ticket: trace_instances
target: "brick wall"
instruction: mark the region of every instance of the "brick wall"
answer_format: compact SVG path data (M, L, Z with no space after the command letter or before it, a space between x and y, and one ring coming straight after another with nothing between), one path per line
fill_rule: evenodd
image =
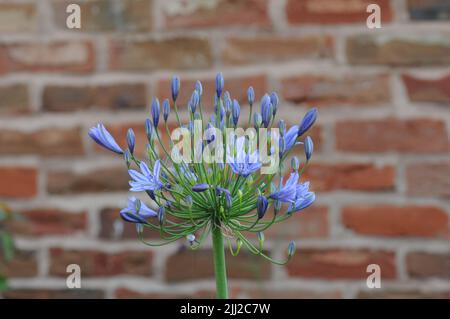
M119 297L210 297L214 292L209 246L192 253L177 245L152 250L136 242L133 228L126 224L123 233L117 234L117 214L127 197L127 176L121 161L96 147L87 137L88 127L103 120L122 144L128 127L135 127L140 148L144 147L142 125L152 96L169 97L168 78L175 72L181 76L184 101L196 78L204 82L205 90L211 91L216 71L224 71L226 87L243 102L247 86L253 84L258 98L266 91L277 90L282 100L280 113L290 121L298 120L309 106L318 105L321 114L314 133L317 149L307 175L319 197L316 204L287 223L270 229L268 249L273 256L283 256L288 239L295 238L299 250L288 267L278 267L243 252L238 258L228 258L232 297L315 297L358 298L387 297L450 297L450 165L449 142L450 114L450 6L448 0L224 0L204 1L128 0L120 1L0 0L0 197L24 218L11 224L19 252L5 270L11 281L6 297ZM67 3L82 4L82 31L71 31L65 25ZM65 289L66 264L77 263L82 266L82 290ZM382 7L383 28L370 31L365 25L367 4L376 2ZM382 268L382 290L365 289L366 265L377 262Z

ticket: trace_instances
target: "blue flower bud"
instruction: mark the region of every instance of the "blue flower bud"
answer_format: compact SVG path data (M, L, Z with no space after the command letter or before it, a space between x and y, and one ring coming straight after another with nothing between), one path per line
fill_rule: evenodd
M286 125L284 121L285 120L279 120L278 125L279 130L280 132L280 136L283 137L285 136L286 132Z
M198 105L199 105L199 98L200 100L199 93L195 90L194 90L189 103L190 112L195 113L196 110Z
M224 86L224 80L223 75L222 73L218 73L216 77L216 89L217 97L220 97L222 93Z
M257 209L258 219L262 219L264 216L267 210L268 206L268 201L264 196L260 195L257 200Z
M203 87L200 81L198 79L195 84L195 89L198 93L200 97L202 96L203 92Z
M178 76L174 75L172 79L171 86L171 88L172 98L174 102L177 100L180 88L180 80Z
M147 118L145 122L145 130L147 137L147 138L150 142L152 138L152 133L153 129L152 124L150 120L150 119Z
M230 95L228 91L225 91L224 96L224 102L226 114L227 117L231 114L232 110L232 105L233 103L231 99Z
M152 104L151 107L151 111L153 122L153 124L155 128L158 126L160 115L160 104L158 99L157 98L153 98Z
M285 151L285 139L281 137L279 139L279 157L282 158L283 154Z
M288 245L288 256L291 257L295 254L296 246L295 247L295 242L291 241Z
M158 209L158 217L157 215L159 223L161 226L164 222L165 218L165 208L166 207L162 206Z
M232 115L233 123L236 127L238 122L240 114L240 106L237 100L234 100L233 102Z
M276 111L277 112L279 101L278 95L274 92L272 92L270 96L270 98L272 106L272 114L275 118Z
M271 108L271 101L269 95L265 94L262 99L261 102L261 112L262 122L265 128L266 126L266 129L269 125L271 118L272 113Z
M209 190L209 185L207 184L197 184L193 186L192 189L195 192L202 192L207 190L208 188Z
M254 113L253 118L254 125L255 129L257 129L261 126L262 122L262 119L261 114L257 113Z
M186 204L188 207L192 207L193 203L192 197L189 195L187 196L186 196L184 200Z
M127 134L127 144L131 154L133 154L135 146L135 135L132 129L130 128L129 127Z
M232 201L233 201L232 197L230 193L225 193L225 204L227 209L231 208L232 206Z
M299 169L300 163L299 159L295 156L291 158L291 166L293 170L297 171Z
M225 115L225 109L222 105L220 108L220 120L222 121L224 119Z
M307 136L304 142L304 149L307 161L311 158L313 151L313 147L314 147L312 138L309 136Z
M129 150L125 150L124 154L124 158L128 169L130 168L131 162L131 157L130 152Z
M167 122L168 116L169 118L170 110L170 104L168 99L165 99L163 102L163 117L165 122Z
M250 86L247 91L247 97L249 105L252 106L254 102L255 98L255 95L254 90L252 86Z
M313 125L316 120L317 116L317 108L313 108L307 112L299 126L298 133L297 135L299 136L303 135L306 131L308 131L311 126Z

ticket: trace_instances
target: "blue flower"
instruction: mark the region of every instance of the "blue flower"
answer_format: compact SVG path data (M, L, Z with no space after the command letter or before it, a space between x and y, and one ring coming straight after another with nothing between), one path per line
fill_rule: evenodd
M277 191L270 195L269 198L276 200L278 200L284 202L292 203L295 201L296 197L296 189L299 177L299 176L298 172L292 172L290 176L286 182L284 186L283 186Z
M89 131L89 136L98 144L105 148L118 154L123 154L123 151L109 132L108 132L103 124L99 123L96 127L92 127Z
M247 97L249 105L252 106L254 102L255 98L255 95L254 90L252 86L250 86L247 91Z
M203 92L203 88L201 83L198 79L195 84L195 89L198 93L200 97L202 96Z
M151 217L156 217L158 214L143 203L139 200L134 197L130 197L128 200L128 206L120 211L120 215L125 221L135 223L142 223L146 224L148 222L145 220Z
M130 127L127 133L127 142L130 153L133 154L135 146L135 135L132 129Z
M158 99L157 98L153 98L152 104L151 107L151 111L153 122L153 124L155 128L158 126L160 115L160 104Z
M208 188L209 190L209 185L204 183L202 184L197 184L192 187L192 190L195 192L202 192L207 190Z
M247 154L245 151L245 138L246 137L242 136L236 139L236 156L233 156L231 150L227 148L227 161L235 174L242 175L240 176L246 177L260 169L262 164L259 160L259 156L257 151L251 154Z
M224 86L224 78L222 73L221 72L217 74L216 79L216 89L217 97L220 97L222 93Z
M291 257L294 255L296 249L295 242L291 241L288 245L288 256Z
M313 149L314 147L312 138L309 136L307 136L304 142L304 149L307 161L311 158L313 151Z
M172 98L174 102L176 101L179 93L180 87L180 80L178 76L174 75L172 79L171 86L171 88Z
M163 117L165 122L167 122L170 112L170 104L168 99L165 99L163 102Z
M152 138L152 132L153 128L151 122L151 120L147 118L145 122L145 133L146 131L147 139L150 141Z
M155 191L160 189L163 187L163 183L160 180L161 167L159 159L157 160L154 166L152 173L149 168L145 162L141 160L140 167L141 172L134 170L129 170L128 172L132 179L129 183L131 187L130 191L140 192L138 191Z
M269 125L271 118L272 113L271 108L271 101L269 95L265 94L261 101L261 110L262 122L265 128L266 126L266 129Z
M232 113L232 117L233 123L236 127L238 122L240 114L240 106L237 100L234 100L233 102Z
M285 141L285 152L288 152L295 144L296 140L298 136L297 134L298 130L298 126L296 125L294 125L288 130L284 137Z
M279 120L278 125L278 127L280 131L280 136L283 137L286 135L286 125L284 121L285 120Z
M190 111L194 114L199 103L200 98L198 93L197 90L194 90L192 94L191 98L189 102L189 107Z
M274 92L272 92L270 96L270 98L272 106L272 114L274 117L276 113L278 108L279 100L278 95Z
M262 219L264 216L267 210L268 206L268 202L267 198L261 195L258 197L256 206L257 208L258 219Z
M304 209L310 206L315 200L315 193L309 191L309 182L304 182L306 183L299 184L296 186L295 197L295 201L292 203L288 213L293 213Z
M300 136L302 135L307 131L308 131L311 126L313 125L317 118L317 108L313 108L307 112L302 120L302 121L298 127L298 134L296 135Z

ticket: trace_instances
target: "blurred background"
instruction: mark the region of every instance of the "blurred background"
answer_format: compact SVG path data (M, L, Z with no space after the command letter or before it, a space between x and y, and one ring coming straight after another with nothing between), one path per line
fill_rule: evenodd
M450 162L449 145L450 111L450 0L86 0L1 0L0 5L0 217L2 245L0 263L0 287L4 298L181 298L214 297L214 284L210 246L194 253L183 248L184 242L152 250L136 241L134 226L120 224L117 211L126 204L128 178L121 158L98 148L87 136L88 129L101 120L123 146L128 127L135 128L140 152L145 146L143 122L149 115L149 104L153 95L161 100L170 96L170 78L174 74L181 76L181 102L185 103L197 79L203 81L206 101L212 101L215 73L223 71L226 87L246 111L246 89L252 84L258 100L266 92L277 91L281 97L280 118L288 119L289 125L296 124L310 106L319 107L319 119L312 133L316 150L306 176L319 198L312 207L266 233L268 251L278 259L285 255L288 241L295 238L298 249L294 259L285 267L276 266L242 252L238 257L228 257L231 297L310 298L450 298ZM82 29L68 30L66 7L72 2L81 5ZM81 266L81 289L66 288L66 266L75 263ZM366 7L373 2L381 7L382 29L368 29ZM368 289L366 266L377 263L381 268L381 289Z

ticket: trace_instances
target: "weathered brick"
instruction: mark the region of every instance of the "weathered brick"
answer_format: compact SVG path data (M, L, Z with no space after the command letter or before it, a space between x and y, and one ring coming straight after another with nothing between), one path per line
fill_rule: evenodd
M240 0L228 1L224 0L214 1L202 1L196 0L192 1L174 0L169 0L163 2L163 7L165 15L165 25L169 28L195 28L210 27L227 26L231 25L236 26L250 26L269 27L271 23L268 15L267 0Z
M26 250L21 250L15 249L13 259L9 261L4 260L3 254L0 254L0 265L2 265L2 275L8 278L18 278L33 277L37 276L37 263L36 256L35 252Z
M232 96L232 98L238 100L242 104L247 104L247 90L249 86L253 86L256 97L263 96L267 90L267 79L265 75L261 74L257 74L255 75L251 75L238 77L234 76L226 77L224 89L229 91ZM181 87L179 96L177 100L177 105L181 105L180 109L184 108L189 100L195 87L196 80L201 80L203 89L202 106L209 112L213 112L213 103L215 94L215 75L201 78L181 78ZM172 104L170 84L172 79L161 79L158 83L157 91L158 97L162 100L166 98L170 100Z
M119 83L119 84L84 86L66 86L52 85L45 87L43 94L43 109L47 111L67 111L90 110L127 110L144 109L147 103L147 92L145 84L133 84Z
M185 299L187 298L192 299L199 298L203 299L207 298L209 299L214 298L216 292L204 290L186 293L176 292L160 292L162 291L154 292L146 292L136 291L131 289L125 288L118 288L114 293L115 298L126 299Z
M212 251L203 249L194 251L182 250L169 257L166 263L165 273L165 277L168 282L173 282L213 278L214 277L212 257ZM260 257L252 255L242 250L236 258L227 253L227 269L228 277L234 279L247 279L262 280L270 278L271 272L271 265L267 261Z
M343 105L362 106L389 103L391 98L389 82L389 77L384 74L382 75L369 76L349 75L336 77L331 76L307 75L295 76L282 79L282 95L284 99L296 103L305 103L308 105L329 106L334 105Z
M297 238L323 238L329 236L329 219L328 210L326 207L313 205L300 213L294 215L286 222L275 224L265 231L265 234L268 239L281 240L291 240Z
M333 41L331 37L327 36L291 37L258 36L256 37L231 37L226 39L224 48L222 52L222 58L226 64L247 64L306 59L333 58Z
M36 31L38 23L37 18L36 8L35 4L29 3L0 3L0 32L29 32Z
M15 85L0 86L0 96L2 97L0 100L0 114L5 115L24 113L28 112L30 105L28 93L28 86L21 84L13 84Z
M80 128L71 128L67 129L57 128L46 128L30 132L23 132L15 130L7 129L0 130L0 154L20 155L25 154L30 155L53 156L64 156L83 155L84 152Z
M450 105L450 76L446 76L441 78L435 79L429 79L419 78L409 75L403 75L403 81L406 87L408 94L410 100L414 102L427 102L441 104Z
M408 0L408 8L411 20L450 20L450 3L446 0Z
M365 23L370 14L366 12L368 5L374 3L378 4L381 8L381 18L382 22L388 22L392 20L392 12L389 0L380 0L376 1L368 0L304 0L300 1L296 0L288 0L286 10L288 21L293 24L331 24L354 23Z
M66 267L70 264L77 264L81 266L83 277L103 277L123 275L145 276L149 276L153 273L152 266L153 254L149 251L133 251L129 250L124 252L110 253L93 250L74 250L76 249L65 250L61 248L50 248L50 275L54 276L67 277Z
M445 210L431 206L414 206L410 205L406 206L382 205L352 205L344 208L342 214L342 223L347 227L360 234L378 236L407 236L430 237L448 237L450 233L448 222L449 217Z
M416 252L410 252L406 257L406 263L407 271L410 276L414 278L427 278L431 277L442 278L450 278L450 253L438 253Z
M406 170L407 186L407 190L408 194L418 196L435 196L450 197L450 163L441 162L439 163L421 163L409 165Z
M88 170L81 172L76 172L65 170L56 170L48 172L47 185L47 191L52 194L71 194L109 192L115 192L120 191L124 192L128 190L128 182L129 178L125 167L110 167L108 168L100 168L93 171Z
M367 279L367 273L366 271L369 264L377 264L381 267L383 279L392 279L396 277L395 258L394 252L369 250L360 250L326 249L322 250L310 249L302 249L301 253L297 254L287 265L287 270L290 276L311 278L336 279Z
M423 118L421 119L399 120L401 119L387 118L389 119L365 120L349 120L338 122L335 129L337 149L345 151L368 153L387 152L430 153L448 152L449 148L449 141L445 124L443 121Z
M208 40L200 38L170 38L172 39L141 41L116 41L111 43L109 66L113 70L121 70L144 71L167 69L202 69L212 66L212 51Z
M395 171L394 167L388 165L379 167L369 163L339 163L335 164L317 163L312 163L306 170L304 174L304 179L310 181L312 190L320 192L326 191L341 190L372 191L387 191L395 188Z
M0 167L0 197L27 198L36 196L37 192L37 182L38 174L36 169L31 167L20 167L12 166L10 167Z
M30 72L62 72L85 73L93 71L95 64L94 48L91 42L83 41L74 41L68 42L58 41L60 42L20 43L13 43L0 45L0 73L17 72L29 71Z
M357 294L357 298L362 299L437 299L450 298L450 292L443 292L439 291L433 292L423 292L419 290L402 290L398 289L394 290L377 291L373 291L374 289L371 291L361 291Z
M377 35L379 36L361 35L348 38L347 43L347 55L349 63L359 65L368 64L372 64L398 66L425 66L446 65L450 65L450 37L448 33L441 34L437 33L427 35L411 36Z
M88 32L103 32L107 31L130 32L140 32L151 31L153 22L152 11L152 0L122 0L119 2L112 0L91 0L85 1L77 2L81 9L81 29L74 29L75 32L83 31ZM67 18L66 7L74 1L65 1L53 0L52 5L55 19L55 23L59 29L67 30L66 22Z
M105 294L103 290L89 289L25 289L23 288L19 289L15 288L13 289L9 289L5 292L2 293L2 297L6 299L101 299L105 298Z
M35 208L30 210L21 211L19 217L7 222L8 227L16 234L28 236L40 236L63 235L73 234L79 232L83 232L87 230L87 216L86 212L70 212L49 208Z

